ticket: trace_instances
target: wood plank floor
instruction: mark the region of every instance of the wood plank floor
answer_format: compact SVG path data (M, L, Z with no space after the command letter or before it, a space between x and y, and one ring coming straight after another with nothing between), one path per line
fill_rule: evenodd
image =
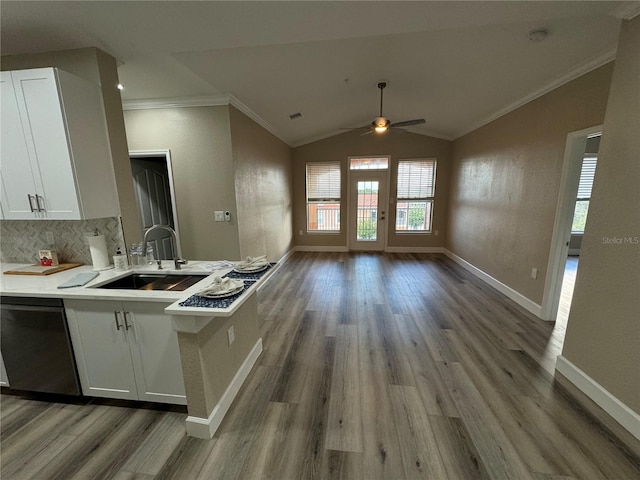
M119 479L279 479L529 479L640 479L640 460L597 423L553 379L553 365L563 342L551 323L543 323L442 255L388 254L295 253L260 291L260 322L265 349L212 441L185 437L185 413L178 408L132 408L131 404L94 401L67 404L7 394L1 396L1 479Z

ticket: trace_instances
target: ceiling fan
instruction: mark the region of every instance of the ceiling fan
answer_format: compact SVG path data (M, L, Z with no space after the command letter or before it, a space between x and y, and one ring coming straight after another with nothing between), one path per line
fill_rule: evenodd
M390 120L383 116L383 91L387 84L386 82L379 82L377 86L380 90L380 111L379 116L374 119L371 124L364 127L359 127L358 129L364 128L369 130L361 135L367 135L374 132L379 133L383 133L390 129L396 129L425 123L425 119L416 119L392 123Z

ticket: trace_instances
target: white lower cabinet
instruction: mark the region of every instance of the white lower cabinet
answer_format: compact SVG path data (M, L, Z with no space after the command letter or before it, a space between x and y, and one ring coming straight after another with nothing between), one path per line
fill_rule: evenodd
M170 316L164 314L165 303L125 302L107 300L65 300L65 307L83 394L89 396L149 401L176 404L187 404L176 331L172 329Z

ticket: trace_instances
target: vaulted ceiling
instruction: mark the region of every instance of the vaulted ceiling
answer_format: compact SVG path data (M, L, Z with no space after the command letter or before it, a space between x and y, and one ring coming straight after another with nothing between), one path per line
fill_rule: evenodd
M419 1L292 2L132 1L103 2L1 1L1 50L3 55L30 53L95 46L117 58L124 101L211 96L230 94L281 139L294 146L341 132L340 128L367 125L379 112L378 81L385 80L384 115L394 121L424 118L425 124L411 128L414 132L452 139L468 132L500 114L614 58L620 21L615 15L634 2L589 1L443 2ZM529 40L529 31L544 29L548 35L541 41ZM300 112L303 116L291 121L289 114Z

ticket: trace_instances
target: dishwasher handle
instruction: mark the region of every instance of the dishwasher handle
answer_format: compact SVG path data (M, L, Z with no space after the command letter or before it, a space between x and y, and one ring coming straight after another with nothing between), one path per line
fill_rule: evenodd
M30 311L47 312L51 312L55 313L64 312L64 308L57 306L30 306L26 305L4 304L4 303L0 306L2 310L23 311Z

